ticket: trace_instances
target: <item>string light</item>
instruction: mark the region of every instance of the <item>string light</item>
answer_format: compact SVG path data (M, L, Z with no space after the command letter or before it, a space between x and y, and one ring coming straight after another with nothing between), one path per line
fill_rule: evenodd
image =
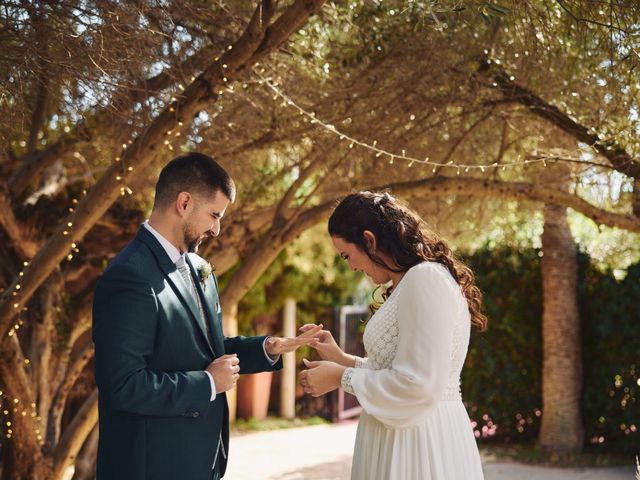
M405 160L410 167L415 163L433 166L432 172L435 173L438 167L448 167L455 168L459 175L461 168L467 172L474 170L479 170L483 172L490 168L502 168L503 172L508 167L521 167L523 162L517 161L498 164L497 162L487 165L465 164L454 164L453 160L444 164L432 161L428 156L423 159L414 157L407 155L405 148L400 154L392 152L377 146L377 139L370 143L357 139L340 130L333 125L318 118L315 112L309 111L298 104L286 94L278 88L277 84L254 69L254 73L259 77L258 84L264 84L273 91L275 101L279 96L283 101L283 105L289 106L295 109L305 120L318 125L340 138L349 142L349 149L358 146L374 152L376 159L383 155L389 156L389 164L393 165L394 159ZM546 159L531 159L529 164L540 163L547 167Z
M35 402L22 401L21 399L9 397L4 391L0 390L0 408L3 404L3 399L5 407L0 412L5 418L1 420L2 424L6 427L5 433L7 438L10 439L19 425L16 425L16 419L29 417L33 419L33 432L42 446L44 443L42 436L42 418L37 415L37 407ZM30 363L28 359L24 359L26 364Z

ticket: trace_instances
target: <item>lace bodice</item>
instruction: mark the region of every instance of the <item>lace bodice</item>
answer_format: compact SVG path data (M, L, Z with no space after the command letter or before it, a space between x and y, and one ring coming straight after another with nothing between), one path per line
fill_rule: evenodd
M365 348L368 353L367 361L363 363L363 367L377 370L389 367L397 351L398 343L398 336L397 301L395 297L388 299L369 321L365 329L363 339Z
M411 321L399 318L399 308L398 302L411 302L416 301L409 295L403 295L402 289L407 287L404 278L381 307L368 322L364 332L363 340L368 357L363 359L356 358L356 368L362 368L374 370L392 369L392 363L398 352L400 328L399 321ZM466 301L459 287L442 265L431 265L427 268L432 268L443 271L438 272L438 281L448 283L447 288L453 290L452 299L444 308L450 312L446 320L454 322L449 340L451 344L448 365L440 365L439 368L446 368L448 372L448 380L439 400L460 400L460 374L466 357L469 339L470 319ZM350 382L355 369L347 369L342 378L342 386L348 393L354 393ZM426 338L421 348L431 348ZM425 284L420 286L419 290L426 289L430 286ZM425 318L417 320L427 322L432 319ZM417 280L410 278L406 279L410 282ZM411 290L412 295L416 289ZM411 334L411 330L406 333Z

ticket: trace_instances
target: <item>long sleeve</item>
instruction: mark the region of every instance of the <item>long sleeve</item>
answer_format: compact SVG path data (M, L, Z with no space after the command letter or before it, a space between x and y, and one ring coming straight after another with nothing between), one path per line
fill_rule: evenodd
M226 354L237 354L240 361L240 374L250 374L268 371L277 371L281 369L283 365L281 357L274 362L266 353L264 346L267 336L257 336L251 337L237 336L235 337L225 337L224 344Z
M347 369L343 377L345 389L354 393L365 411L391 428L403 428L420 422L432 407L441 399L448 382L452 366L452 346L454 323L460 307L460 292L458 286L443 265L432 263L423 263L409 270L398 286L397 298L398 346L397 352L389 368L377 370L362 368Z
M153 290L134 269L118 266L109 269L100 280L94 297L93 316L93 337L95 345L95 363L96 381L102 397L116 410L145 415L164 416L189 416L198 411L204 411L208 406L211 395L211 385L204 370L166 372L150 369L147 359L152 355L157 332L158 304Z

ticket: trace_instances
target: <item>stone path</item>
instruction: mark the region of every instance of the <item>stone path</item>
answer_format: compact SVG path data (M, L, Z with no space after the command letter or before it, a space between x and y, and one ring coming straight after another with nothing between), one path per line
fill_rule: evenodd
M343 424L314 426L245 434L233 434L231 439L229 464L225 479L232 480L349 480L350 464L357 422L348 422ZM485 480L635 480L635 469L632 464L627 468L608 468L564 469L533 466L487 460L484 464Z

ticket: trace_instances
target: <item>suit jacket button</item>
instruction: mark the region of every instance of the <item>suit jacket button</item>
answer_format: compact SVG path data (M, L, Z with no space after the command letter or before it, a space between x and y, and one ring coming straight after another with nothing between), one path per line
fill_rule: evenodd
M195 411L197 412L193 412L192 416L194 417L192 418L198 418L199 416L199 412Z

